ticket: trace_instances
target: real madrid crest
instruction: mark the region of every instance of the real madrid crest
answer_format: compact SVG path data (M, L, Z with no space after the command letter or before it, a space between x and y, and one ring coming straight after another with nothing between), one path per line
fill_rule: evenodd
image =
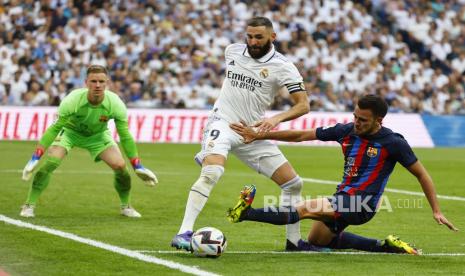
M370 158L375 157L378 155L378 149L373 147L368 147L367 152L367 154Z
M267 68L265 68L260 71L260 76L263 78L267 78L269 76L269 72Z

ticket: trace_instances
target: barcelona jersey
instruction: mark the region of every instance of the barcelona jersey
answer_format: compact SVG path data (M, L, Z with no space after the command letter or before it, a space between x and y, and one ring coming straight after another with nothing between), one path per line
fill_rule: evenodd
M374 199L372 203L376 204L383 192L389 177L393 170L397 162L407 167L415 163L417 159L411 148L403 136L390 130L389 128L383 127L375 134L368 136L359 136L354 133L354 123L338 124L333 126L317 128L316 133L317 138L322 141L336 141L341 145L344 156L344 170L341 183L337 187L337 192L343 192L350 195L363 194L373 195Z
M87 96L88 92L88 88L81 88L71 91L62 101L58 109L58 119L47 130L44 134L39 143L46 148L50 146L61 131L63 130L74 133L78 136L82 136L83 140L99 133L109 132L108 127L108 121L113 119L120 138L121 143L126 154L130 158L138 156L137 149L133 138L128 129L127 108L123 102L116 93L108 90L104 90L105 96L103 102L98 105L93 105L89 103Z

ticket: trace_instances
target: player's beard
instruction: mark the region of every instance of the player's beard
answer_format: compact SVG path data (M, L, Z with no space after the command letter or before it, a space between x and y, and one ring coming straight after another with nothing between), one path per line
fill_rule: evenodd
M247 48L248 52L252 58L257 59L259 59L265 55L270 51L272 43L270 38L263 46L250 46L247 42Z

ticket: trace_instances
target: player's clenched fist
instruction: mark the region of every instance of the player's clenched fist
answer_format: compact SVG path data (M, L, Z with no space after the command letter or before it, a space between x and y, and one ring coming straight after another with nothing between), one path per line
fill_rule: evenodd
M142 179L145 183L146 185L151 186L156 186L154 185L159 182L155 174L150 170L144 167L141 163L139 158L131 158L130 161L132 165L137 176Z

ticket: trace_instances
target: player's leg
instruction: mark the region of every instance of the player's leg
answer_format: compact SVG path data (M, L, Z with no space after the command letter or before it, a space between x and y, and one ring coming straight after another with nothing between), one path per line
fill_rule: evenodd
M247 221L254 221L268 223L276 225L285 225L294 224L303 219L326 220L331 220L334 216L334 212L331 208L330 202L325 198L321 198L299 202L294 208L285 208L270 206L263 208L259 208L255 209L250 207L254 198L255 192L255 186L249 187L246 186L241 193L240 200L236 207L229 210L228 219L232 222ZM324 249L299 239L292 250L307 251L322 251Z
M336 194L332 199L325 199L327 203L331 202L327 208L333 209L333 214L324 219L319 219L313 223L308 239L309 243L314 245L328 247L334 249L353 249L372 252L383 252L416 254L416 249L404 242L393 236L389 236L385 239L381 240L364 237L343 230L348 226L363 224L369 221L374 215L374 209L367 210L363 210L361 206L357 204L363 200L358 201L355 196L349 196L345 194ZM313 214L309 212L305 214L300 214L301 217L313 218ZM312 208L316 206L309 206Z
M232 132L227 122L219 121L210 122L205 129L202 144L202 150L196 155L195 160L202 166L199 178L193 184L189 193L182 223L177 235L171 240L171 246L180 249L191 250L190 242L195 222L198 216L204 207L209 197L211 192L223 174L227 155L230 149L230 141L229 137Z
M50 181L51 176L55 169L60 165L62 160L66 155L66 149L60 146L51 146L48 150L47 157L44 164L43 164L35 175L25 204L35 205L41 193L45 190L48 185Z
M121 214L125 216L132 217L142 217L139 213L130 206L130 200L131 180L130 175L127 169L125 161L117 145L111 145L102 151L97 157L102 160L113 170L114 174L114 187L117 192L120 199L121 205Z
M371 252L403 253L414 254L418 254L416 249L396 237L391 235L386 238L381 240L360 236L346 231L342 231L338 233L334 233L328 225L321 221L317 221L313 223L308 239L310 244L335 249L352 249Z
M298 176L293 168L289 162L286 162L279 167L273 174L271 178L274 182L278 184L281 189L281 199L280 206L293 209L295 205L301 201L301 192L303 184L302 179ZM286 250L293 250L298 249L294 246L298 245L298 241L301 240L300 223L296 221L296 223L286 225L286 236L287 240L286 245ZM259 163L265 163L267 158L263 158L265 159Z
M66 156L67 152L73 148L75 142L72 135L62 130L47 151L47 156L44 162L34 176L26 201L21 210L20 215L24 217L34 217L34 211L35 205L39 197L49 184L51 176L55 169L58 168L61 163L63 158Z
M371 252L402 253L412 254L415 255L419 254L418 250L409 244L401 240L397 237L393 235L390 235L386 238L381 240L360 236L346 231L342 231L338 233L334 233L324 222L316 221L312 226L309 236L309 242L314 245L326 247L334 249L352 249Z
M47 157L35 175L28 194L25 205L22 208L20 215L24 217L34 217L34 208L37 201L39 197L49 184L51 176L55 169L58 168L61 163L62 159L66 156L66 149L60 146L51 146L48 150Z
M313 223L308 239L310 243L319 246L323 246L328 247L334 249L353 249L365 251L378 252L386 252L386 250L383 246L385 241L367 238L344 231L338 232L340 233L335 233L328 225L321 221L317 221Z
M204 207L212 190L224 172L224 166L226 159L224 156L216 154L206 156L202 163L202 167L200 175L196 182L193 184L189 193L182 224L176 236L172 239L171 246L180 249L191 250L190 241L192 235L195 222L198 216Z
M283 208L293 208L293 206L301 200L301 192L303 184L302 180L296 173L293 168L276 145L273 144L268 141L257 141L246 145L242 145L234 149L234 152L239 159L255 170L271 179L278 184L281 189L280 206ZM301 238L300 229L300 223L297 223L286 225L286 250L292 250L296 249L296 246Z
M178 233L179 234L185 233L187 231L192 231L195 223L196 219L204 207L212 190L224 172L224 168L226 160L224 156L217 154L212 154L204 158L199 178L193 184L189 193L184 216L183 221Z
M369 239L344 231L347 226L351 224L361 224L371 219L373 214L367 214L349 209L356 208L356 204L355 197L344 194L336 194L331 198L321 198L327 212L323 212L326 218L322 219L318 219L318 217L322 218L322 214L305 211L308 209L318 210L317 206L311 205L301 209L301 216L320 220L314 222L307 240L312 244L319 246L324 246L335 249L354 249L374 252L381 251L381 245L378 240Z
M304 219L323 220L331 220L334 216L334 210L332 210L330 202L325 198L316 198L318 199L307 200L299 202L294 208L284 208L272 206L268 206L264 208L246 208L241 212L236 220L231 220L232 222L247 221L252 221L263 222L278 225L283 225L292 224ZM247 207L251 205L250 201Z

